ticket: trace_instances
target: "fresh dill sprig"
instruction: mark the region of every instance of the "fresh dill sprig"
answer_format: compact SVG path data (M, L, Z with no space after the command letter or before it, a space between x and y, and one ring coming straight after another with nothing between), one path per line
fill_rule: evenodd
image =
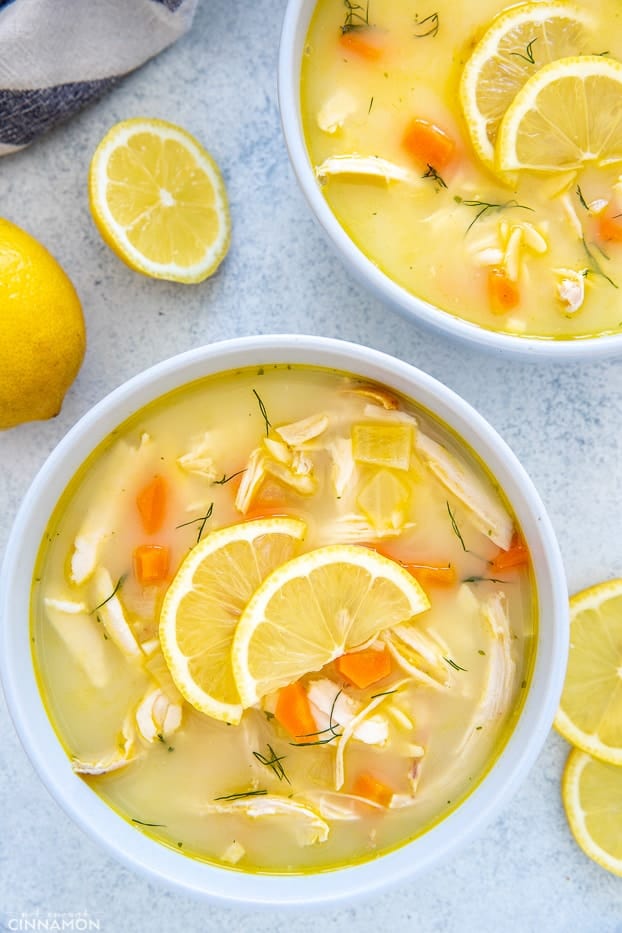
M289 744L294 747L313 747L331 743L335 739L340 737L341 733L333 733L327 738L309 742L290 742ZM321 732L308 734L310 735L321 734L332 730L325 729Z
M434 167L434 166L427 162L427 168L426 172L422 176L422 178L430 178L434 180L434 182L438 184L439 188L448 188L447 184Z
M590 263L590 271L597 275L601 276L615 288L619 287L603 270L595 255L590 249L584 237L582 237L582 243L586 254ZM606 254L602 254L607 258Z
M127 573L120 576L112 591L109 596L92 609L89 614L92 615L97 612L100 608L110 601L116 594L127 578L128 574Z
M162 824L147 822L142 821L136 818L132 818L132 822L140 825L148 827L152 827L165 828L167 824Z
M169 753L170 752L174 751L174 747L169 745L168 745L167 741L165 737L162 733L157 733L157 738L161 743L167 745L167 749Z
M253 389L253 394L256 396L261 414L265 422L266 436L268 436L271 423L268 417L266 409L263 401L254 387Z
M259 789L255 790L235 793L227 795L222 795L214 798L215 801L222 800L235 800L250 797L267 795L267 789Z
M444 659L448 665L449 664L454 670L466 672L468 670L460 666L454 661L450 658L446 657L443 657L443 661Z
M397 688L375 694L370 697L371 700L381 697L391 695L397 692Z
M207 522L213 513L214 504L212 501L205 515L189 521L180 524L176 526L176 529L182 528L197 523L201 523L199 529L197 537L197 543L199 542Z
M420 20L417 13L414 17L415 27L423 30L423 31L413 33L415 38L435 37L439 30L439 13L433 13Z
M533 208L519 203L514 199L503 202L487 202L475 199L464 199L459 196L455 196L454 201L467 207L479 208L478 212L466 229L465 235L469 233L474 224L489 212L502 211L502 210L514 208L527 210L533 212Z
M373 95L370 99L370 101L368 109L368 114L370 113L374 102L374 99Z
M531 64L535 64L535 59L533 53L533 44L537 41L537 37L534 37L526 46L525 53L519 52L511 52L510 54L514 56L518 57Z
M451 509L449 502L446 500L447 511L449 515L453 531L459 539L461 545L464 552L469 552L466 546L458 525L454 514Z
M102 625L103 629L103 636L106 641L109 637L106 631L101 615L98 612L96 615L96 621Z
M340 689L336 694L332 703L329 714L329 724L327 728L319 731L295 736L300 739L323 735L327 733L331 733L329 737L324 739L319 739L314 742L293 742L289 744L298 747L311 747L317 745L327 744L338 738L343 734L336 731L340 724L333 721L334 710L337 700L343 691Z
M253 751L253 755L259 762L273 771L280 781L285 780L289 785L291 783L281 763L287 756L284 755L278 756L270 744L267 744L267 748L269 752L270 756L269 758L256 751Z
M232 474L228 475L224 472L221 479L215 480L212 483L212 485L224 485L236 477L246 472L246 467Z
M489 582L503 584L509 584L511 581L488 577L480 576L473 576L465 578L462 582L465 583L470 583Z
M344 24L340 27L343 34L358 28L364 28L369 26L369 0L365 7L361 4L353 3L348 0L344 0L344 5L346 8L346 12Z
M585 210L589 211L589 207L585 200L581 189L578 184L576 187L576 193L581 204Z

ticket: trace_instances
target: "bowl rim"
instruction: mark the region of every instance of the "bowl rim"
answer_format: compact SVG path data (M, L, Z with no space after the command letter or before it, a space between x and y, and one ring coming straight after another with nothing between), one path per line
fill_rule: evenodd
M282 130L292 169L311 213L349 273L378 298L412 323L419 324L429 331L466 343L475 348L503 356L538 361L545 359L559 361L608 358L622 354L622 333L567 339L542 338L508 334L489 330L457 316L420 298L395 282L364 254L345 231L331 210L318 185L305 141L300 114L300 66L307 29L317 0L288 0L282 24L279 47L277 73L277 92Z
M562 690L568 646L567 590L561 555L550 520L529 476L501 436L470 404L433 377L402 360L364 346L331 338L293 334L238 337L187 351L149 367L106 395L69 430L44 462L23 499L9 535L0 576L0 676L11 717L25 751L47 790L71 819L114 858L149 879L227 907L325 907L378 892L432 866L464 844L483 828L517 789L538 756L550 730ZM195 860L150 839L113 810L74 773L41 702L31 654L29 615L30 587L39 544L60 494L90 452L132 413L171 390L208 375L254 365L288 363L331 368L383 382L412 398L453 430L484 461L508 497L533 555L541 621L531 686L519 718L498 760L461 805L426 833L379 858L330 871L290 876L246 873Z

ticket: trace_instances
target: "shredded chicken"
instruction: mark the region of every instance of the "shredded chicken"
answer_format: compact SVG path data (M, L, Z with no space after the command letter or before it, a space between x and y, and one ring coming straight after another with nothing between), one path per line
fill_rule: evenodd
M372 400L375 406L380 407L386 411L399 409L400 402L396 395L385 388L381 386L369 384L356 385L348 386L342 389L343 394L349 394Z
M344 783L345 777L345 768L344 757L347 744L360 729L362 725L379 706L391 697L383 694L374 697L345 725L340 736L336 741L335 774L335 789L340 790ZM393 684L391 696L407 683L406 679Z
M270 794L265 795L242 797L235 799L217 801L203 805L200 811L204 814L225 814L240 815L253 820L275 821L274 823L293 833L299 846L307 846L326 841L329 834L329 826L316 812L309 807L288 798Z
M345 154L329 157L315 169L316 175L319 179L324 179L328 176L341 174L357 176L363 176L388 182L402 182L414 185L422 185L419 176L411 170L382 158L374 156L363 156L355 154Z
M108 636L125 656L130 660L142 662L144 656L128 622L125 616L125 612L117 592L119 588L113 581L108 570L99 566L92 578L91 593L94 606Z
M107 755L93 761L87 761L75 757L71 760L74 773L97 776L118 770L135 761L138 755L135 739L135 730L131 719L127 716L123 724L118 747Z
M320 436L325 431L329 424L329 419L327 415L323 413L318 413L288 425L284 425L275 429L276 433L291 447L297 447Z
M313 715L319 731L326 729L348 726L362 709L362 704L341 690L337 684L327 678L321 678L309 682L307 693ZM383 746L389 739L389 725L387 719L383 716L368 717L354 730L353 738L365 744Z
M489 489L465 463L436 441L419 431L414 439L417 452L421 454L430 469L444 486L454 494L467 508L473 524L503 550L509 550L514 530L513 523L499 496Z
M65 644L70 654L83 670L94 687L100 688L107 685L111 676L111 669L105 647L101 626L90 613L84 603L77 603L68 598L46 597L44 601L46 616Z
M213 456L213 443L209 431L192 439L190 450L176 459L177 464L186 472L203 477L209 482L214 482L219 476Z
M83 583L92 576L100 560L102 546L114 533L119 526L120 517L126 506L125 489L130 488L135 477L145 470L154 451L154 445L149 435L143 434L139 446L135 447L124 441L119 441L109 454L107 476L113 479L102 481L98 488L98 493L88 509L76 536L70 563L70 572L71 580L76 583Z
M443 657L448 656L448 648L413 624L405 623L381 634L382 638L399 666L415 680L434 689L447 689L450 685L449 671Z
M582 308L585 298L586 269L577 270L561 268L553 270L558 279L556 287L557 298L561 304L564 311L568 314L574 314Z
M180 727L182 719L182 708L181 703L173 703L164 691L157 686L152 686L147 691L136 708L135 717L138 730L142 738L148 743L152 743L158 740L163 741L169 738Z
M357 100L348 90L341 88L333 93L322 105L317 116L317 121L319 128L323 131L332 135L339 131L343 126L346 120L356 112L358 108L358 104Z

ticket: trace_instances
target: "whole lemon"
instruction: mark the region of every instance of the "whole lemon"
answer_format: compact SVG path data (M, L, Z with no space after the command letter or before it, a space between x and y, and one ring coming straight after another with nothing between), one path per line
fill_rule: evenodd
M73 285L59 264L41 243L10 221L0 218L0 429L6 429L27 421L48 419L58 414L67 391L77 375L84 356L86 343L85 326L80 301Z

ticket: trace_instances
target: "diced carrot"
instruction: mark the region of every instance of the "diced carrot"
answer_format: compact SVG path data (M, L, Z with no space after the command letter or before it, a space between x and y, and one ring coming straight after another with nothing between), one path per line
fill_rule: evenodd
M400 561L403 567L409 571L422 586L430 585L445 586L452 586L456 581L457 577L455 568L449 563L443 565L423 564Z
M393 790L369 772L360 772L355 780L352 789L352 793L386 807L390 805L393 795Z
M139 546L134 550L133 559L134 573L139 583L143 585L159 584L165 581L168 575L170 552L167 546L147 544Z
M385 645L382 650L377 650L371 647L342 655L336 659L336 667L340 674L356 686L360 688L365 688L377 682L390 674L392 667L391 655Z
M317 725L313 716L307 694L302 684L298 681L280 689L278 694L275 711L275 717L284 728L301 744L315 741L317 730Z
M164 521L166 505L167 491L166 481L159 475L157 475L138 492L136 503L144 530L148 534L153 534L159 531Z
M515 533L510 544L510 548L506 551L500 550L490 564L492 572L501 572L508 569L527 564L529 561L529 553L526 544L517 533Z
M487 287L490 306L493 313L498 314L506 313L514 308L519 304L520 298L520 294L517 283L513 281L509 278L505 269L500 266L492 266L488 272Z
M360 26L356 28L350 29L344 32L340 30L339 40L342 46L348 51L352 52L361 57L371 61L379 60L383 53L383 48L379 38L379 34L377 30Z
M423 166L429 165L438 171L446 167L453 157L455 150L455 142L445 131L430 121L415 117L408 126L403 137L403 145Z
M598 217L598 231L599 239L608 242L622 242L622 214L613 215L604 213Z

